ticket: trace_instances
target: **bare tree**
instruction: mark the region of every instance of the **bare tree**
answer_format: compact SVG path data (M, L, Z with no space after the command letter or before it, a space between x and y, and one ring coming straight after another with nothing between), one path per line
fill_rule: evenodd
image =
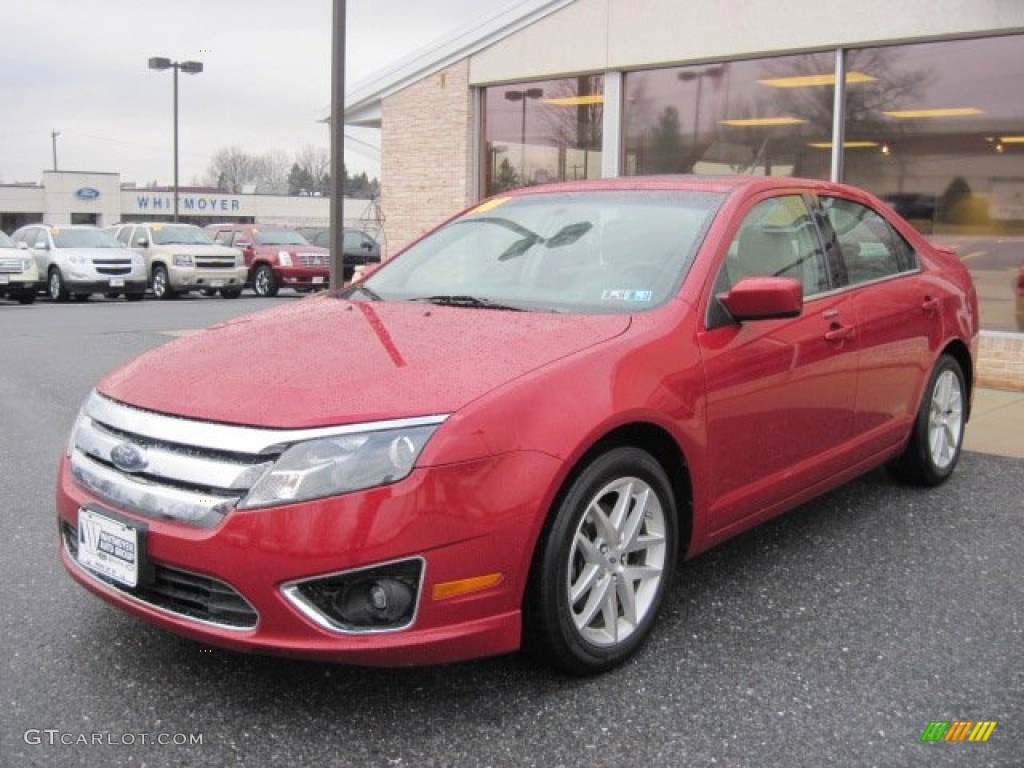
M271 150L255 158L255 180L258 191L270 194L286 194L288 190L288 182L290 163L286 153L280 150Z
M327 188L330 177L330 155L326 148L321 146L307 145L296 154L295 164L302 171L306 172L312 180L313 186L312 192L317 192L321 194L328 194Z
M237 146L233 146L217 151L211 160L206 174L210 182L231 193L241 193L244 187L255 183L258 175L258 159L254 156L245 152Z

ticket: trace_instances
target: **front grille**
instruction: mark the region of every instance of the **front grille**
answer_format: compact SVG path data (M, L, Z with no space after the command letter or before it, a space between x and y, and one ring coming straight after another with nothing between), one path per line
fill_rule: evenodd
M4 257L0 259L0 273L20 273L23 271L24 263L22 258L16 257Z
M230 269L235 267L235 261L232 259L222 260L200 259L196 259L195 263L197 268L214 269Z
M249 629L255 627L258 621L258 614L239 592L224 582L150 561L152 568L152 580L132 588L85 569L93 577L127 595L168 612L189 618L237 629ZM71 560L77 560L77 529L65 521L63 527L63 541Z
M121 276L131 274L131 267L129 266L122 267L116 266L96 266L97 273L105 275L116 276Z
M103 259L97 258L93 260L93 266L99 274L114 276L121 276L130 274L132 270L131 261L126 259Z
M303 252L298 254L300 264L304 267L329 267L329 254Z

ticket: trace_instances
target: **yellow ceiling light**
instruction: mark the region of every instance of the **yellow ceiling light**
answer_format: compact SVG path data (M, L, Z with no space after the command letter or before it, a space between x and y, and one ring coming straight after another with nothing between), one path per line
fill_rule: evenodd
M543 103L559 106L583 106L603 103L604 99L603 95L598 94L594 95L590 95L542 99Z
M883 114L890 117L900 119L934 118L971 116L976 115L983 114L982 110L972 107L961 107L959 108L946 108L907 110L884 111Z
M742 119L731 119L721 120L720 124L731 126L740 127L777 126L783 126L804 124L809 121L799 118L787 116L781 117L752 118Z
M878 142L870 141L844 141L842 146L849 149L860 148L873 148L879 146ZM833 146L833 142L814 142L807 145L813 148L826 149L831 149Z
M834 86L836 81L835 73L830 74L824 74L763 79L757 80L760 84L777 88L794 88L828 86ZM860 83L875 82L877 78L858 71L851 71L846 74L845 81L847 85Z

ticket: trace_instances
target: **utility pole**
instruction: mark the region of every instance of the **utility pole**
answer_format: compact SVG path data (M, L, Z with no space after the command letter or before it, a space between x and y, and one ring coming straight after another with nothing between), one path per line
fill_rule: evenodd
M60 131L54 130L51 133L53 152L53 170L55 173L58 169L57 154L57 137L62 134Z

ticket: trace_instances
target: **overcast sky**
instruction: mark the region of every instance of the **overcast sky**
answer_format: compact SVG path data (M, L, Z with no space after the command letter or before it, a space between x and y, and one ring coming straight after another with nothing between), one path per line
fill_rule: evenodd
M58 169L119 172L122 182L171 184L173 177L173 72L148 70L147 61L153 56L202 61L206 71L197 75L179 74L180 181L184 186L204 177L212 154L231 145L253 154L280 149L291 158L306 145L328 147L328 126L316 122L329 114L332 0L12 0L4 3L2 41L0 45L0 183L39 182L42 171L52 169L52 131L57 131ZM347 0L347 83L351 86L452 31L519 2L511 0ZM356 142L346 141L346 164L350 172L379 173L379 154ZM359 140L374 140L371 132L346 129Z

